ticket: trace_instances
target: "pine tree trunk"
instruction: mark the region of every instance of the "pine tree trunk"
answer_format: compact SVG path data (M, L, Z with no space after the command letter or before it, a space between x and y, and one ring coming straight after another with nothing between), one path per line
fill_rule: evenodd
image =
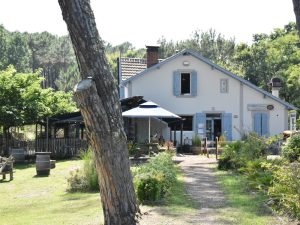
M299 37L300 35L300 0L293 0L294 11L296 18L296 23Z
M101 198L105 221L105 225L132 225L136 224L136 217L139 212L134 191L128 156L128 152L121 113L121 109L118 94L117 88L107 62L105 55L103 43L98 33L89 0L59 0L63 16L68 28L78 62L81 75L83 79L75 89L75 98L83 116L86 128L87 135L94 150L96 158L96 164L99 180Z

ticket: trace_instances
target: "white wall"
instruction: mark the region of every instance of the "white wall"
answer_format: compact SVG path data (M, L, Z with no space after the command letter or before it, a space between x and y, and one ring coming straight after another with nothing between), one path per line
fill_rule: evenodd
M224 112L233 114L232 122L233 126L232 132L233 134L233 139L240 139L240 130L253 130L252 121L252 112L247 110L247 104L272 104L276 107L272 111L268 111L270 116L270 135L281 133L285 128L285 117L286 111L284 106L269 98L264 98L264 95L245 85L242 85L243 95L240 95L241 89L240 81L234 79L190 55L178 57L156 69L152 70L145 74L133 80L127 85L128 91L128 97L135 96L143 96L147 100L152 100L166 109L179 115L192 115L199 112L207 112L220 113ZM197 70L197 96L193 97L187 96L177 97L173 95L173 71L176 70L188 71L193 70ZM220 93L220 78L226 78L229 82L229 93ZM182 61L188 61L190 66L184 66ZM240 107L242 101L244 107Z
M258 92L254 91L250 88L246 86L244 86L244 120L243 129L247 131L249 131L253 130L253 122L252 124L253 119L252 119L254 111L250 111L247 109L247 105L250 104L270 104L274 105L274 109L272 110L261 111L261 112L265 112L268 114L269 118L269 128L270 136L272 136L278 134L287 129L286 116L287 111L283 105L267 97L264 97L264 95Z

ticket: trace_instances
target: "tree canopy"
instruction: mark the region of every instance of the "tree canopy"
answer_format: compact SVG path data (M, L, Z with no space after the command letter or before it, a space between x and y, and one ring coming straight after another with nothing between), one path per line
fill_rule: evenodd
M266 90L269 89L268 84L272 77L278 77L282 79L283 83L283 87L280 93L281 98L299 107L300 105L299 93L300 89L300 69L299 71L300 60L299 37L298 38L296 27L294 23L290 23L283 28L278 28L269 34L256 34L253 36L254 42L251 46L244 43L242 43L236 46L234 57L230 65L235 69L233 70L239 71L241 76L252 83Z
M72 99L71 93L67 93L60 91L56 92L52 89L42 89L41 84L43 79L40 75L40 71L33 73L18 73L13 66L9 66L6 70L0 71L0 126L7 127L14 126L18 126L26 124L31 124L36 122L43 117L61 113L76 111L76 106Z
M164 59L173 55L178 51L188 48L199 52L205 57L233 72L260 87L269 91L268 83L273 76L280 77L283 81L284 86L280 93L280 97L287 101L300 107L300 101L297 93L300 89L299 80L299 65L300 59L299 46L299 37L298 37L295 23L290 23L282 28L276 28L269 34L253 34L253 43L249 44L245 43L236 43L234 38L227 38L213 29L205 31L197 30L193 32L190 38L175 42L171 40L167 40L163 37L158 40L160 47L160 58ZM0 70L6 69L8 65L12 64L18 72L26 73L29 72L34 72L41 69L41 76L44 77L42 83L44 88L51 87L56 90L71 91L80 79L78 68L74 53L69 36L58 37L47 32L37 33L31 33L9 32L1 24L0 31ZM105 42L106 55L114 76L117 81L118 68L117 67L117 58L124 57L145 58L146 53L145 49L136 49L129 41L115 46Z

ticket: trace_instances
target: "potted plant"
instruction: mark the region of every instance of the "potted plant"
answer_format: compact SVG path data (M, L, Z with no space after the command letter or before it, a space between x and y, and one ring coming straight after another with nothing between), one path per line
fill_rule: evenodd
M192 150L193 154L196 154L197 155L201 153L201 140L199 136L198 135L194 135L192 139Z

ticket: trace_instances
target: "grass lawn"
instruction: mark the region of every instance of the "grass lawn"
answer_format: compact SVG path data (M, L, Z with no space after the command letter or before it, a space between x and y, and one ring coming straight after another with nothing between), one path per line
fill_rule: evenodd
M267 200L267 196L261 193L251 193L246 191L246 182L244 177L240 175L224 171L218 171L217 173L219 181L225 192L227 199L228 205L232 210L222 212L224 218L235 218L234 224L245 225L264 225L271 224L269 225L278 224L285 224L280 222L272 213L271 210L267 208L264 204Z
M95 225L103 224L103 217L99 194L97 193L66 193L69 171L82 165L82 160L70 160L68 161L57 161L55 169L51 170L50 176L46 177L36 177L35 164L23 164L15 165L14 181L0 181L0 225L59 225L63 224L70 225L85 225L83 224ZM183 176L180 170L178 170L178 181L172 190L172 194L167 197L161 205L147 206L139 206L143 212L159 208L159 211L170 216L194 213L196 212L193 202L187 198L184 189ZM164 217L160 219L164 220Z
M66 177L69 177L69 172L72 168L80 166L83 161L77 160L61 161L56 163L56 168L51 170L51 175L48 177L36 177L35 164L27 165L15 165L14 181L0 181L0 225L42 225L81 224L98 225L103 223L102 210L100 202L100 198L98 193L66 193L67 183Z

